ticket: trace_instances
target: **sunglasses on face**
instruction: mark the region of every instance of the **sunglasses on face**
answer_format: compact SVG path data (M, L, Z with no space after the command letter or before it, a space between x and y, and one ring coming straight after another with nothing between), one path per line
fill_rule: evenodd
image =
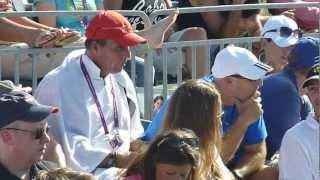
M157 144L158 149L159 148L162 146L177 148L180 148L186 146L190 146L194 148L199 148L199 140L196 138L182 138L172 137L168 137L163 139Z
M297 38L301 38L302 37L302 33L299 29L295 30L293 30L287 27L281 27L278 29L272 29L268 31L266 31L263 35L263 37L266 33L271 32L276 32L281 36L279 37L287 38L291 36L293 36Z
M27 132L31 134L33 135L31 136L35 137L33 138L37 140L42 138L45 134L45 133L48 134L50 128L49 127L45 127L43 128L39 128L33 131L31 130L22 129L14 128L3 128L1 129L12 130L24 132Z

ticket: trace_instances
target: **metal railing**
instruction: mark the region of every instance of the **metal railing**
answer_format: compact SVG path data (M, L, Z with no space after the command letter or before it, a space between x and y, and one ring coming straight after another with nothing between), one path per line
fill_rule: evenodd
M253 42L259 42L261 37L245 37L243 38L236 38L216 39L196 41L190 41L168 42L164 43L162 47L163 60L163 78L162 93L166 99L168 95L167 66L168 59L167 52L168 48L177 48L179 53L177 72L177 84L182 83L182 48L188 47L192 47L192 62L193 66L192 71L192 78L195 78L196 72L194 66L196 62L195 48L199 46L204 46L217 45L220 47L224 47L224 45L232 43L234 44L247 43L250 50ZM292 8L309 7L320 7L320 3L314 2L307 3L293 3L261 4L228 5L185 8L179 8L179 14L205 12L226 11L230 11L250 9L260 9L264 8L271 9ZM1 78L1 56L6 55L16 55L16 62L14 78L15 83L19 83L19 67L20 60L19 56L22 54L33 54L32 77L32 84L34 88L37 86L37 75L36 68L37 59L35 58L37 54L50 52L51 53L67 52L76 49L82 48L83 46L77 47L50 48L42 49L35 48L17 49L12 49L4 48L0 49L0 80ZM144 119L151 119L152 115L153 89L153 69L152 71L153 63L153 56L154 50L146 47L145 44L132 49L132 58L139 51L147 48L147 60L145 61L144 76L144 91L143 89L144 97ZM0 17L11 17L24 16L28 17L43 16L59 16L64 15L81 16L86 15L91 16L95 15L98 11L38 11L34 12L0 12ZM127 11L123 10L117 11L126 16L140 16L143 20L147 28L151 26L151 20L160 15L165 15L169 14L174 10L170 9L171 10L163 10L155 11L148 17L143 11ZM131 76L135 77L135 64L132 62L131 71ZM316 36L320 37L318 33ZM132 77L133 81L136 79ZM319 23L320 25L320 18Z

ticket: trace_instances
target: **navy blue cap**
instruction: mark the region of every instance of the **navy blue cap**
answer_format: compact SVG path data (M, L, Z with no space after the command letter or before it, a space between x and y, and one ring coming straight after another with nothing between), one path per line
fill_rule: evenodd
M306 79L303 84L303 88L307 87L307 86L311 84L309 83L313 80L320 80L320 64L316 64L318 65L313 66L311 70L309 71L307 76Z
M289 57L293 57L294 60L288 64L289 67L297 69L310 68L316 64L320 62L319 52L320 40L317 38L307 37L303 37L305 38L301 38L290 53Z
M0 128L1 128L17 120L28 122L38 122L44 120L48 115L52 113L56 113L59 109L49 106L47 106L39 104L33 96L25 92L16 90L11 90L13 91L1 91L0 94Z

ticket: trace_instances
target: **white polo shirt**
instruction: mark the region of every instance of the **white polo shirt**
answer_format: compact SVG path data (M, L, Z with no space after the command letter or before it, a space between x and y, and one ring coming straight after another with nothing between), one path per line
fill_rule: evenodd
M279 179L282 180L320 180L320 169L319 165L320 163L319 159L320 153L320 146L319 131L320 127L318 122L314 119L314 115L312 113L308 115L306 120L302 121L287 131L282 141L280 151L279 172L280 170Z

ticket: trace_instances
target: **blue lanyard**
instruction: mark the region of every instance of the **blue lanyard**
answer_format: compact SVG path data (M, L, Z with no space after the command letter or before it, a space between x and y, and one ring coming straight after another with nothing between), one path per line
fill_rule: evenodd
M80 66L83 74L86 80L90 90L93 98L97 107L101 120L106 136L109 132L107 127L105 118L102 110L101 105L99 101L94 87L89 74L84 64L81 55L80 60ZM116 103L114 90L112 81L110 78L111 84L111 93L113 97L113 115L114 125L117 130L119 127L119 121L118 116L117 107Z

